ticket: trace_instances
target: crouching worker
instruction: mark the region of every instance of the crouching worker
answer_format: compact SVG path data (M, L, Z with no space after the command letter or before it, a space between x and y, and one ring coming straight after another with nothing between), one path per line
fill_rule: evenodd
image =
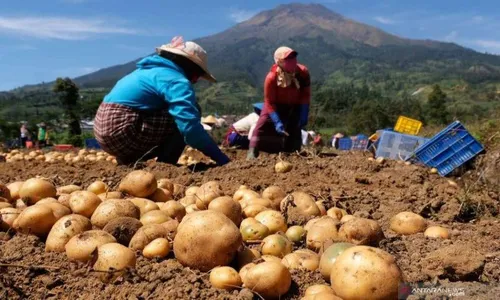
M254 109L254 112L239 120L231 125L226 134L224 142L224 145L230 147L237 147L241 149L248 149L249 144L251 136L259 118L259 115L263 107L263 103L257 103L253 105Z
M253 159L257 157L259 150L270 153L287 152L294 152L300 150L302 142L301 129L307 126L311 93L310 84L310 76L306 67L297 63L297 52L287 47L280 47L275 52L274 57L275 63L272 67L265 80L264 87L264 106L255 129L251 138L247 159Z
M207 68L207 55L203 48L193 42L184 42L182 37L175 37L170 44L164 45L156 49L157 54L145 58L138 62L136 70L118 81L110 93L106 95L96 114L94 126L94 131L96 138L103 150L115 156L120 164L130 164L140 160L144 160L157 157L160 162L175 164L179 158L187 144L199 150L220 165L228 163L229 159L218 147L202 126L200 112L196 100L193 86L201 77L215 83L215 78L210 74Z

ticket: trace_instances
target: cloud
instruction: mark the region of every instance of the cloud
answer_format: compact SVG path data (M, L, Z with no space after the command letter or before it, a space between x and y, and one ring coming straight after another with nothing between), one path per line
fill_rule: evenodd
M18 36L26 36L44 39L75 40L81 40L90 38L93 36L104 34L137 34L140 33L136 30L117 25L113 25L109 20L91 19L83 19L59 17L21 17L17 18L11 17L0 17L0 32L15 34Z
M396 23L395 21L386 17L378 16L373 18L375 19L374 20L380 23L387 25L391 25Z
M500 40L476 40L472 42L474 43L474 44L483 48L490 51L494 51L496 53L500 52Z
M445 41L452 42L452 41L456 41L458 37L458 32L454 30L455 31L451 31L445 38Z
M245 21L253 17L256 13L255 11L245 10L238 9L234 9L230 11L229 17L230 19L237 23L240 23Z

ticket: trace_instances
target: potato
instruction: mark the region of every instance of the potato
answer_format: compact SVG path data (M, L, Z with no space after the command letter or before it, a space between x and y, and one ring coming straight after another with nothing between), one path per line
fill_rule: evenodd
M43 179L33 178L24 182L20 189L19 194L20 198L27 201L31 205L44 198L55 197L57 193L55 186L51 183Z
M116 243L109 243L102 245L98 246L97 257L96 261L93 267L95 271L106 272L110 273L101 273L101 281L108 282L113 280L124 273L116 271L122 271L128 268L134 268L136 264L136 257L134 252L130 249L120 244Z
M249 206L256 205L268 208L268 209L272 209L272 204L270 200L269 199L259 198L255 198L247 199L245 198L240 201L239 202L243 210Z
M255 249L252 249L245 247L242 250L238 251L237 256L237 262L238 266L240 269L244 266L248 264L261 257L261 256L260 252Z
M246 287L257 293L265 299L275 299L287 293L291 285L291 275L288 269L283 264L275 262L263 262L252 267L248 270L243 278L244 287Z
M168 240L164 238L157 238L148 244L143 250L143 256L147 258L162 258L166 257L169 253L171 249L170 244Z
M278 173L285 173L289 172L293 169L293 165L290 163L285 161L281 161L275 164L275 172Z
M210 282L214 288L230 290L234 290L242 285L242 281L240 276L236 270L230 267L215 267L210 273Z
M157 182L153 174L142 170L136 170L129 173L121 182L119 186L119 191L126 193L132 196L142 198L146 198L153 194L157 189Z
M180 223L186 214L186 210L184 206L178 202L174 200L171 200L166 202L165 203L161 208L161 211L165 213L169 218L176 219Z
M285 234L290 241L294 243L298 243L302 241L306 237L306 233L305 229L301 226L293 226L289 228L288 229Z
M194 204L195 206L196 202L196 197L193 195L189 195L191 196L186 196L180 199L179 202L180 203L184 206L187 207Z
M191 186L187 188L185 192L185 196L195 196L199 188L198 186Z
M156 224L161 224L168 221L172 219L163 211L158 210L154 210L144 214L140 219L140 220L143 225Z
M262 240L269 235L269 230L266 226L262 224L257 222L258 223L253 223L241 228L241 230L240 230L243 241Z
M78 191L82 190L81 187L80 187L76 185L65 185L67 186L63 186L56 189L57 191L57 195L66 194L70 194L76 191Z
M355 216L351 215L344 215L340 221L342 225L343 224L355 218Z
M260 195L256 192L250 189L246 186L240 186L240 187L235 193L233 196L233 200L238 202L244 200L249 201L247 200L251 200L255 198L260 198Z
M136 233L143 225L140 221L134 218L130 217L119 217L112 220L107 223L103 230L104 231L110 234L115 238L117 242L125 246L128 246L132 238Z
M134 250L142 250L150 243L154 240L158 238L163 238L170 239L171 232L168 231L166 227L160 224L149 224L151 225L146 225L138 229L137 231L130 241L129 247Z
M64 216L69 215L71 214L71 210L67 207L56 201L56 202L49 203L43 204L49 207L52 209L53 213L57 220L58 220ZM42 205L42 204L38 204L37 202L37 205Z
M141 198L132 198L128 200L131 201L140 211L140 216L141 216L150 211L156 210L160 209L157 203L153 202L152 200Z
M285 233L287 230L287 226L285 218L282 216L280 212L271 210L268 210L261 212L255 216L255 220L256 220L267 227L268 227L270 235L271 234L277 233L280 232Z
M268 206L264 206L257 204L252 204L243 208L243 216L246 218L250 218L250 217L254 218L256 216L260 213L264 211L269 210L269 208Z
M9 188L10 193L10 197L11 201L16 201L14 200L20 199L20 190L24 182L22 181L16 181L18 182L14 182L7 185L8 190Z
M224 197L219 197L211 201L208 207L209 210L216 211L222 213L227 217L232 220L235 225L239 226L242 220L242 209L240 204L234 201L231 197L227 196L222 196Z
M323 201L317 201L315 202L319 209L321 213L321 216L327 215L327 211L323 203L325 202Z
M290 214L299 215L305 218L309 218L319 216L321 215L321 212L314 200L309 194L302 192L295 192L285 198L281 203L281 207L288 207L288 213ZM288 202L291 202L291 205L287 205Z
M149 198L155 202L166 202L172 200L172 194L169 190L161 188L158 188Z
M73 193L72 193L69 201L70 207L73 212L84 216L90 218L96 209L102 202L100 198L94 194L90 192L86 191L78 191Z
M346 214L347 216L347 212L344 210L336 207L332 207L327 211L327 215L331 217L332 218L336 219L340 221Z
M30 206L24 209L15 221L16 221L16 230L25 233L29 233L34 234L40 237L45 237L49 232L57 220L52 209L46 205L33 205L35 206Z
M106 232L101 230L89 230L74 236L66 243L65 248L67 257L71 260L75 260L84 262L88 261L92 259L92 254L99 246L110 243L116 243L116 240L113 236Z
M26 202L21 199L17 199L19 200L16 200L16 202L15 206L17 209L24 210L27 206ZM9 205L11 204L8 203L4 203ZM0 204L2 204L1 202Z
M174 194L174 185L169 179L165 178L161 179L160 178L157 182L157 187L160 188L168 190L172 194Z
M186 214L189 214L194 212L201 211L197 208L196 204L193 204L186 207Z
M118 199L111 199L101 203L95 210L91 217L91 221L94 226L101 228L105 227L107 223L116 218L121 217L125 217L140 218L140 210L130 201Z
M196 206L201 210L206 210L211 201L219 197L223 196L223 193L219 183L216 181L210 181L206 183L200 186L200 187L196 192Z
M234 223L222 213L207 210L193 213L185 217L179 226L174 241L174 253L179 262L185 266L198 269L205 272L217 266L221 266L229 264L236 254L238 249L242 243L242 238L238 229Z
M339 225L339 221L328 216L324 216L314 223L307 233L306 239L307 247L313 251L317 251L321 249L326 241L338 241L340 238L338 232L337 226Z
M329 292L320 292L322 293L318 293L311 295L306 295L300 300L344 300Z
M99 195L107 192L109 189L108 185L102 181L95 181L87 187L87 191L94 193L94 194Z
M322 253L319 264L319 270L325 280L328 281L330 280L331 271L334 263L339 255L344 251L349 248L355 246L355 245L348 243L335 243L330 246Z
M450 235L449 230L443 227L437 226L431 226L427 228L424 233L424 236L431 238L437 238L448 239Z
M106 192L98 195L99 198L103 201L111 199L123 199L124 197L122 193L117 191L109 191L111 192Z
M13 205L7 202L4 202L0 201L0 209L7 208L13 207L11 206ZM17 199L20 201L22 200ZM16 207L17 209L17 206Z
M334 292L330 285L325 285L321 284L317 284L308 287L305 292L305 296L311 296L313 295L325 293L334 294Z
M261 245L261 253L264 255L272 255L277 257L282 258L286 255L292 252L293 247L291 242L284 235L276 234L265 237Z
M346 241L353 244L357 245L378 246L379 242L385 237L383 232L381 228L377 222L373 220L362 218L355 218L343 224L339 230L339 236Z
M281 260L284 266L290 269L303 269L311 271L315 271L319 266L319 259L320 261L319 255L312 251L307 249L301 249L287 255Z
M314 224L322 218L318 217L316 218L314 218L308 221L304 227L305 230L308 231L309 231Z
M249 225L257 223L260 224L262 224L253 218L245 218L240 224L240 230Z
M402 274L392 255L380 249L367 246L357 246L346 249L343 253L338 256L336 261L333 265L330 279L332 287L336 295L343 299L397 299L399 285L402 280Z
M55 198L49 197L51 198L45 198L38 201L35 205L43 204L54 203L60 203Z
M61 194L57 199L58 202L67 207L70 208L69 200L71 197L71 195L67 194Z
M391 230L399 234L409 235L425 231L427 224L426 220L421 216L412 212L402 212L391 218L390 225Z
M249 269L250 269L257 265L254 263L249 263L242 267L239 272L240 277L242 280L242 282L244 282L246 275ZM280 260L277 258L276 258L276 259Z
M264 190L262 194L262 198L270 200L272 204L272 208L276 210L279 210L281 201L286 197L286 194L284 190L279 187L275 186L270 186Z
M8 230L12 228L13 228L13 224L16 218L20 215L21 211L21 210L14 208L10 207L0 208L0 229L3 230Z
M3 198L7 200L8 201L5 201L10 203L12 200L11 193L10 189L6 186L2 184L0 184L0 198Z
M92 225L89 219L83 216L75 214L63 216L56 222L50 231L46 241L45 252L65 252L65 246L69 241L72 237L84 232L92 229Z

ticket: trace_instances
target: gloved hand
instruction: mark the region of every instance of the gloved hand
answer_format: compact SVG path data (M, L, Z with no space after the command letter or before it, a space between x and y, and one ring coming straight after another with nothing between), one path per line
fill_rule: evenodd
M220 150L216 144L212 142L212 143L207 144L203 149L200 149L204 154L208 156L212 159L220 166L224 165L230 162L230 159Z
M275 126L275 130L276 130L278 134L283 135L287 135L284 126L276 112L272 112L270 115L270 117L272 120Z
M302 129L307 126L308 122L309 110L309 104L301 104L299 110L299 128Z

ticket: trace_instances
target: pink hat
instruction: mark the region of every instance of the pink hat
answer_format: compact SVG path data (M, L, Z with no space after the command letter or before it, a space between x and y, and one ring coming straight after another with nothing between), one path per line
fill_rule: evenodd
M287 58L292 54L293 54L297 55L298 53L294 50L288 47L284 46L283 46L281 47L280 47L275 51L274 56L275 63L279 63L277 62Z
M156 52L159 54L164 51L183 56L187 58L204 70L205 74L203 77L207 80L212 82L216 82L215 77L209 72L208 67L208 60L206 51L200 46L198 44L191 41L184 42L183 38L180 36L175 36L170 43L156 48Z

